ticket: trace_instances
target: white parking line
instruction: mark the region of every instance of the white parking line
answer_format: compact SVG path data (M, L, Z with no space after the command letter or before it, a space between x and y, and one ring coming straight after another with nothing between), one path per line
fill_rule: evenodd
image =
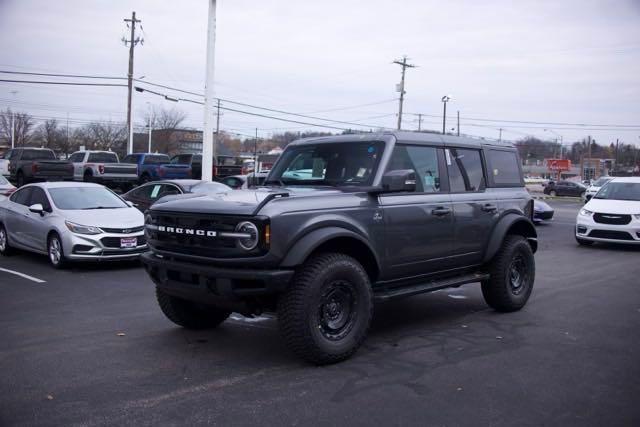
M0 268L0 271L19 276L37 283L46 283L46 281L37 278L26 274L11 270L3 268Z

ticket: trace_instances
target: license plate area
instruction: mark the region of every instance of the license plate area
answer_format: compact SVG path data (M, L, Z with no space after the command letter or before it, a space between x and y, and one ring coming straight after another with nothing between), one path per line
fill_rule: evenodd
M120 241L120 247L123 248L133 248L137 247L137 239L136 237L132 237L130 238L121 238Z

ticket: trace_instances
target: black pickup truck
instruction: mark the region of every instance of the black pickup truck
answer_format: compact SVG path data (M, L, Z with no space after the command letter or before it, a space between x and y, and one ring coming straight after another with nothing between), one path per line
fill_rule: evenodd
M240 175L242 172L242 164L240 160L232 156L226 156L218 155L216 161L213 162L212 175L213 179L219 179L235 175ZM191 167L193 179L201 179L202 175L202 154L179 154L172 157L170 164L164 167L170 168L174 165L188 165Z
M19 187L30 182L43 181L52 181L73 180L74 170L73 164L69 161L65 160L57 160L55 153L51 149L35 148L16 148L9 151L4 158L10 161L8 166L10 179Z

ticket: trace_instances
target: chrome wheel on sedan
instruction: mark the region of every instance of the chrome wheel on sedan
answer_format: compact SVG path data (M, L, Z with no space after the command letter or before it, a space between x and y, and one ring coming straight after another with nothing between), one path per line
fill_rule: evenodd
M6 230L4 226L0 225L0 254L5 255L9 255L11 249L8 242L8 238Z
M49 259L52 265L56 268L62 268L65 262L64 254L61 242L59 237L56 233L49 238L48 251Z

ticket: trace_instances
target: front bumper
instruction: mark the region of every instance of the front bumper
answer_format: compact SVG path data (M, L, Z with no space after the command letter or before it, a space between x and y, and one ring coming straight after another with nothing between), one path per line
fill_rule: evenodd
M140 255L148 250L145 237L143 232L127 234L103 233L95 235L85 235L68 232L64 232L61 237L66 259L77 261L105 261L130 260L137 259ZM130 248L121 248L117 243L123 238L136 238L138 242L137 246Z
M640 244L640 220L634 218L629 224L622 225L606 224L595 222L591 216L578 215L576 223L575 234L577 238L597 242L632 244Z
M553 218L554 212L553 210L549 211L534 211L533 220L535 221L539 221L550 220Z
M225 301L239 301L245 298L256 297L276 294L286 290L294 274L294 270L281 269L277 270L263 269L231 268L214 267L206 265L177 261L148 252L141 256L141 260L147 272L158 288L169 294L193 301L216 304Z

